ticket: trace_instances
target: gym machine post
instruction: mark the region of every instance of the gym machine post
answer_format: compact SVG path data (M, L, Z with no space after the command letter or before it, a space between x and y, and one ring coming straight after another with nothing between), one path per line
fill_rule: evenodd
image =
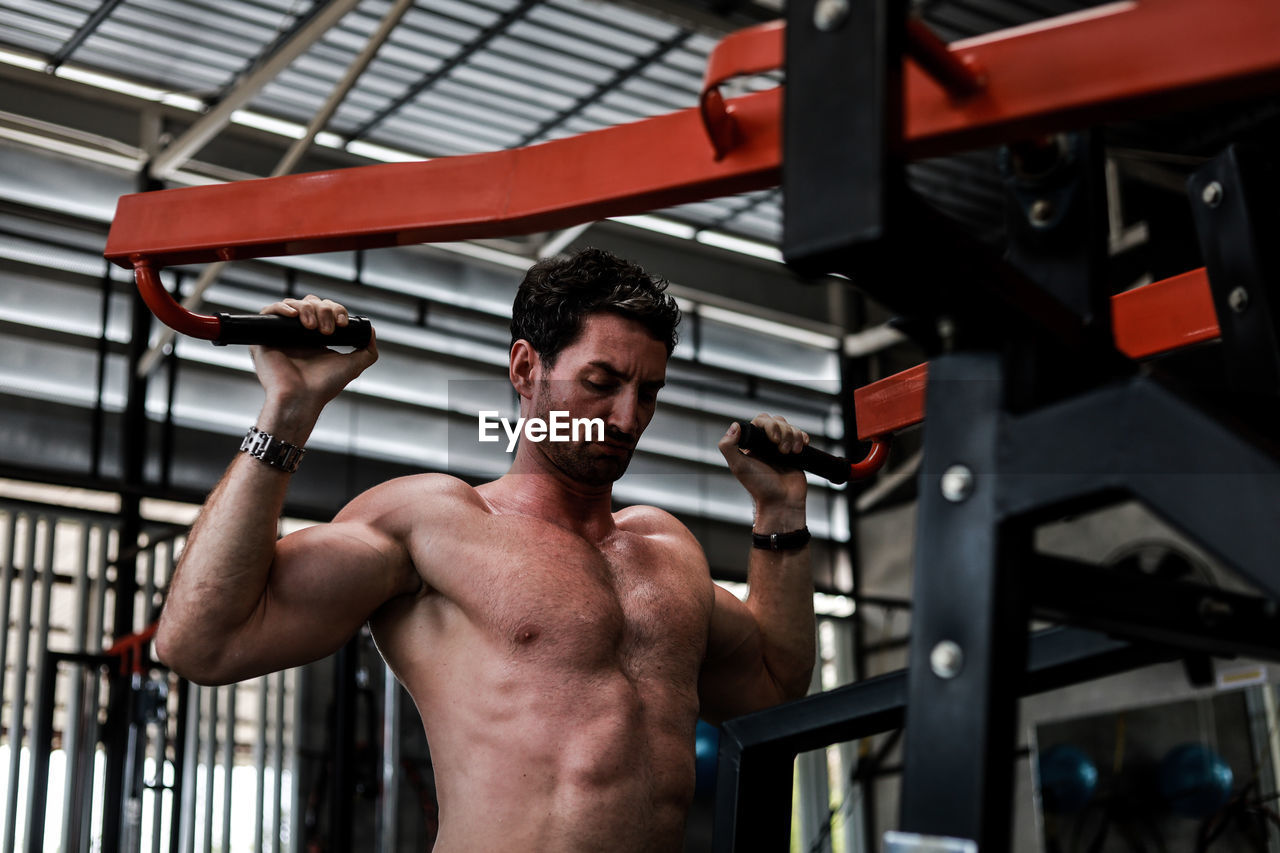
M886 837L886 852L1009 850L1017 701L1021 696L1192 652L1280 658L1274 600L1280 589L1267 541L1280 517L1280 463L1257 429L1274 421L1274 407L1240 430L1158 372L1143 376L1117 352L1106 276L1101 155L1094 131L1012 143L1004 150L1011 228L1009 253L998 259L941 220L907 189L904 170L901 67L907 19L898 3L852 3L839 24L830 25L830 3L789 3L784 255L799 271L845 273L867 293L932 333L921 342L941 350L924 371L889 382L881 389L928 410L914 556L914 606L908 669L725 724L715 845L722 851L786 845L791 761L798 752L906 725L900 830ZM1189 187L1228 373L1238 393L1277 396L1276 257L1259 236L1275 225L1273 164L1233 147L1194 176ZM1133 496L1264 590L1266 598L1230 596L1216 589L1124 575L1035 553L1031 536L1036 524ZM1027 636L1032 614L1098 629L1058 628ZM1018 162L1047 157L1050 178L1018 168Z
M783 183L786 259L801 274L838 272L941 343L930 364L857 397L857 435L866 439L918 420L928 411L919 503L912 644L908 669L725 723L716 818L716 849L783 849L787 842L792 758L801 751L906 724L901 825L894 849L1007 850L1017 697L1195 651L1276 657L1274 599L1280 592L1266 537L1280 519L1280 462L1256 431L1260 420L1230 394L1209 402L1156 369L1138 369L1133 359L1218 336L1233 378L1273 397L1277 344L1272 252L1251 235L1263 228L1271 167L1243 149L1227 152L1196 177L1191 190L1207 268L1112 298L1101 274L1097 136L1091 131L1041 138L1118 119L1280 90L1280 9L1263 0L1210 4L1187 0L1113 4L1041 26L943 47L890 0L798 0L788 5L788 25L756 28L727 38L713 54L699 108L513 151L122 197L106 250L108 258L133 270L152 308L178 330L212 339L209 322L169 309L157 272L168 264L517 234ZM1077 593L1083 583L1122 583L1099 569L1037 555L1030 544L1035 524L1133 496L1265 591L1268 601L1142 578L1124 579L1126 598L1097 602ZM956 229L905 188L904 161L1000 143L1010 144L1009 198L1017 226L1005 260ZM715 86L732 74L779 66L786 37L787 89L723 100ZM1065 161L1052 184L1026 193L1030 162L1047 154ZM1026 633L1033 612L1085 626ZM372 194L384 201L375 207L348 202Z

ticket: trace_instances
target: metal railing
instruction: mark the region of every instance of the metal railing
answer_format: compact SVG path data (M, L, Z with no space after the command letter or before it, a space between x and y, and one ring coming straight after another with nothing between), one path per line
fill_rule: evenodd
M0 640L0 853L48 850L188 853L238 850L289 853L299 849L296 722L300 715L299 673L296 669L214 689L192 685L149 659L146 638L104 649L105 639L129 634L111 625L115 572L137 568L137 612L153 620L185 536L182 530L153 524L133 548L121 547L118 524L111 514L0 500ZM121 803L107 803L103 777L110 730L128 727L125 794ZM102 813L111 808L123 810L120 839L102 838ZM128 679L127 699L108 703L107 677L124 674Z

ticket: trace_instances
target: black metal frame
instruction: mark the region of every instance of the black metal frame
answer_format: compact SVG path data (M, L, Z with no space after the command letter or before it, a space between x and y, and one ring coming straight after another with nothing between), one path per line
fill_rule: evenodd
M1280 218L1275 202L1280 186L1280 169L1259 149L1234 145L1195 174L1188 187L1201 248L1210 279L1230 286L1213 287L1215 307L1224 344L1227 376L1237 391L1273 396L1280 392L1280 306L1268 286L1280 272L1280 252L1274 248L1272 238Z
M109 715L98 740L106 746L109 759L121 741L126 744L126 754L121 756L123 783L109 778L104 782L104 815L123 810L123 795L139 799L145 783L140 755L145 746L136 735L139 726L145 726L142 702L144 681L141 676L123 673L123 659L118 655L63 652L44 649L38 685L31 753L33 762L32 787L27 798L26 836L25 847L27 853L38 853L44 849L50 756L53 750L53 727L59 667L65 665L89 668L129 684L127 694L118 697L123 716ZM169 851L175 853L179 850L181 811L177 806L182 795L186 713L189 700L189 682L179 678L177 718L178 728L174 754L174 782L165 786L161 773L159 785L171 791L174 806L171 821ZM102 850L119 850L123 825L117 817L109 836L104 825ZM76 786L76 801L86 808L93 795L91 778L88 791ZM79 849L79 839L63 839L64 849ZM147 670L168 673L166 668L148 662Z
M796 754L831 744L865 737L901 727L908 708L908 670L889 673L726 722L722 727L717 786L715 850L779 850L788 846L792 783L792 765ZM1131 643L1082 629L1053 628L1034 634L1029 643L1027 671L1016 684L1017 696L1031 695L1081 681L1175 658L1177 654L1161 647Z
M148 344L153 317L141 297L135 293L131 300L131 334L128 352L128 383L120 443L121 479L120 540L124 545L113 584L114 597L113 628L116 641L131 634L136 626L137 561L140 555L135 546L143 530L141 499L145 482L146 452L149 426L145 409L148 379L137 370ZM102 836L104 853L114 853L119 847L123 826L121 822L124 802L135 781L131 779L130 726L117 724L107 728L105 799ZM129 673L119 670L111 673L107 697L109 721L132 719L136 688ZM162 185L148 176L148 170L142 170L138 182L140 191L157 190Z
M1256 427L1273 427L1280 380L1280 336L1275 289L1280 257L1261 236L1274 230L1277 168L1255 151L1230 149L1191 179L1189 192L1223 330L1222 356L1235 387L1253 396L1193 392L1159 364L1141 374L1111 343L1098 140L1088 133L1004 152L1012 249L999 260L935 215L906 189L895 153L901 132L903 4L885 0L849 3L843 21L813 0L788 3L784 254L801 274L841 271L877 300L917 322L922 344L943 350L930 362L924 456L919 481L911 648L908 668L724 724L716 817L716 850L781 849L788 843L793 759L800 752L904 726L905 736L900 829L916 836L971 840L985 853L1009 850L1017 701L1028 694L1190 654L1247 654L1280 661L1273 532L1280 523L1280 455ZM1046 557L1034 551L1032 532L1038 524L1133 497L1261 589L1261 598ZM1113 638L1074 627L1027 635L1032 614L1098 628ZM1014 168L1018 158L1044 158L1032 169Z
M101 668L114 662L115 658L102 655L55 652L45 649L43 665L39 671L44 675L37 686L37 703L32 735L31 755L34 762L31 789L27 797L28 811L26 818L26 851L43 851L45 827L45 807L47 802L49 767L53 738L53 718L55 706L58 666L64 663Z

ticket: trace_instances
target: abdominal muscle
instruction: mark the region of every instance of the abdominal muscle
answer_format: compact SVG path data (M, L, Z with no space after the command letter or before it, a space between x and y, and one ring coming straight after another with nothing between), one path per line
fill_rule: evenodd
M698 708L697 685L712 608L712 588L703 563L660 536L631 531L655 526L639 514L619 514L617 533L593 544L555 525L518 515L493 514L477 499L474 514L457 523L468 536L426 536L412 541L411 554L429 583L416 595L391 600L369 621L380 650L417 705L429 741L440 808L436 853L495 850L633 853L679 849L695 780L694 738Z
M694 784L694 737L698 705L695 691L682 692L665 680L630 676L621 661L585 667L547 655L510 653L476 636L464 640L456 629L425 666L407 668L379 639L384 652L417 703L430 746L440 808L436 853L501 850L544 851L666 851L679 848Z

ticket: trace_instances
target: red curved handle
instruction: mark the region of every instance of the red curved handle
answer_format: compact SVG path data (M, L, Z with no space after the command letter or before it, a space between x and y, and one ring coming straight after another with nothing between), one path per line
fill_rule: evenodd
M147 257L132 257L137 286L144 301L157 318L179 333L219 344L256 344L273 347L316 348L334 346L366 347L372 338L372 324L367 317L350 317L348 323L328 333L305 328L297 318L267 315L234 315L222 313L213 316L194 313L181 306L160 284L158 271Z
M145 668L143 664L145 647L155 635L158 625L158 621L152 623L140 631L121 638L105 651L105 655L119 657L119 671L123 674L143 674Z
M736 76L762 73L780 68L783 60L785 24L782 20L754 26L728 35L714 46L708 58L699 103L702 121L714 151L714 160L719 161L742 141L742 130L719 90L719 85Z
M136 283L143 300L159 320L176 331L189 336L206 340L217 340L220 332L220 320L215 316L197 314L182 307L160 283L158 271L147 258L134 258L133 263Z
M758 25L729 34L714 46L708 58L699 100L699 107L703 124L714 151L714 158L717 162L743 141L741 129L718 87L733 77L767 72L783 67L785 48L785 22L780 20ZM953 97L959 99L976 94L986 87L986 72L975 56L954 51L944 42L917 16L908 16L906 23L906 51L922 70L931 77Z
M851 463L850 470L850 480L865 479L874 475L882 468L887 461L891 442L891 434L884 434L871 437L872 445L866 457L858 462Z

